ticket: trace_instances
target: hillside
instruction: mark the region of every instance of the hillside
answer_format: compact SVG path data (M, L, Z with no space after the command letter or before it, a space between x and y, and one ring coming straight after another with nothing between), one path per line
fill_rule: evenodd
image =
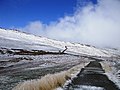
M111 52L107 50L102 50L104 49L97 48L93 46L81 44L75 43L66 42L54 40L47 38L33 35L13 30L10 30L0 29L0 46L1 48L16 49L32 50L37 50L52 51L61 51L65 49L65 46L67 46L68 50L67 48L67 53L73 53L78 55L82 54L84 55L99 56L109 57L113 55L112 52L111 50Z
M81 70L81 68L85 67L86 63L88 64L89 62L94 61L100 62L103 67L104 70L105 68L105 73L110 80L120 87L119 84L120 84L119 80L120 64L120 53L119 49L98 48L94 46L76 43L66 42L55 40L50 39L45 37L37 36L14 30L10 30L2 29L1 27L0 32L0 90L10 90L14 87L20 82L33 79L39 79L47 74L52 74L57 72L64 71L68 70L73 67L80 66L78 70L74 69L72 69L76 71Z

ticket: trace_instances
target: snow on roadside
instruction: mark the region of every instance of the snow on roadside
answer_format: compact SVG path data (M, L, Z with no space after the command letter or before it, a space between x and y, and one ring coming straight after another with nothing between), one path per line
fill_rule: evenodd
M82 63L79 65L75 66L67 71L70 75L71 79L66 81L64 85L62 87L57 87L59 88L53 89L56 90L63 90L63 88L61 88L64 87L70 83L72 79L76 77L76 75L80 72L83 67L84 69L84 65L85 67L89 62L86 63Z
M117 73L120 71L118 70L114 67L114 63L112 62L113 63L105 61L103 62L101 62L101 64L106 73L104 74L107 75L110 80L113 81L120 89L120 80L117 76Z
M85 63L81 63L81 64L74 67L66 71L63 71L58 73L52 74L48 74L43 77L40 79L34 80L26 81L17 85L17 86L12 89L13 90L19 90L17 89L21 90L26 89L24 90L29 90L31 88L36 88L34 89L40 88L46 90L52 90L59 86L64 85L64 84L66 81L67 80L72 77L75 77L76 76L76 72L77 74L81 69L82 68L87 64Z

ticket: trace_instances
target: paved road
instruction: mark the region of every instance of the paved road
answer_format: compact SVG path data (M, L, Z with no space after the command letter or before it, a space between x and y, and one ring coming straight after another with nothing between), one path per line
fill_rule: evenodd
M84 67L86 68L82 68L80 72L75 79L74 77L72 81L72 82L67 85L64 90L120 90L112 81L108 79L108 77L104 74L105 72L102 67L100 63L101 62L96 61L92 61L86 66Z

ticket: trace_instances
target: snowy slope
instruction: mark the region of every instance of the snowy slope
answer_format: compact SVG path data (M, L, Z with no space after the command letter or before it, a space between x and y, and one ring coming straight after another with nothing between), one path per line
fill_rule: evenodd
M48 51L50 50L55 51L64 50L66 45L68 49L67 50L68 53L72 52L71 53L81 54L85 54L95 56L111 56L112 54L108 52L110 51L95 48L95 47L85 45L81 44L66 42L59 41L50 39L43 37L36 36L34 35L28 34L13 30L10 30L0 29L0 47L11 48L18 48L27 49L42 50L48 50Z

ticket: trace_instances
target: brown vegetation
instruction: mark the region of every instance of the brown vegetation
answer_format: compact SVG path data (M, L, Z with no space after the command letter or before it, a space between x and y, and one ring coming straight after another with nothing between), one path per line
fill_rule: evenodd
M66 80L71 79L69 78L73 77L74 74L81 70L81 67L82 69L85 65L86 64L83 64L76 66L66 71L63 71L59 73L51 74L46 75L40 79L28 81L26 81L17 85L14 89L13 87L13 90L53 90L58 87L63 86L65 84Z

